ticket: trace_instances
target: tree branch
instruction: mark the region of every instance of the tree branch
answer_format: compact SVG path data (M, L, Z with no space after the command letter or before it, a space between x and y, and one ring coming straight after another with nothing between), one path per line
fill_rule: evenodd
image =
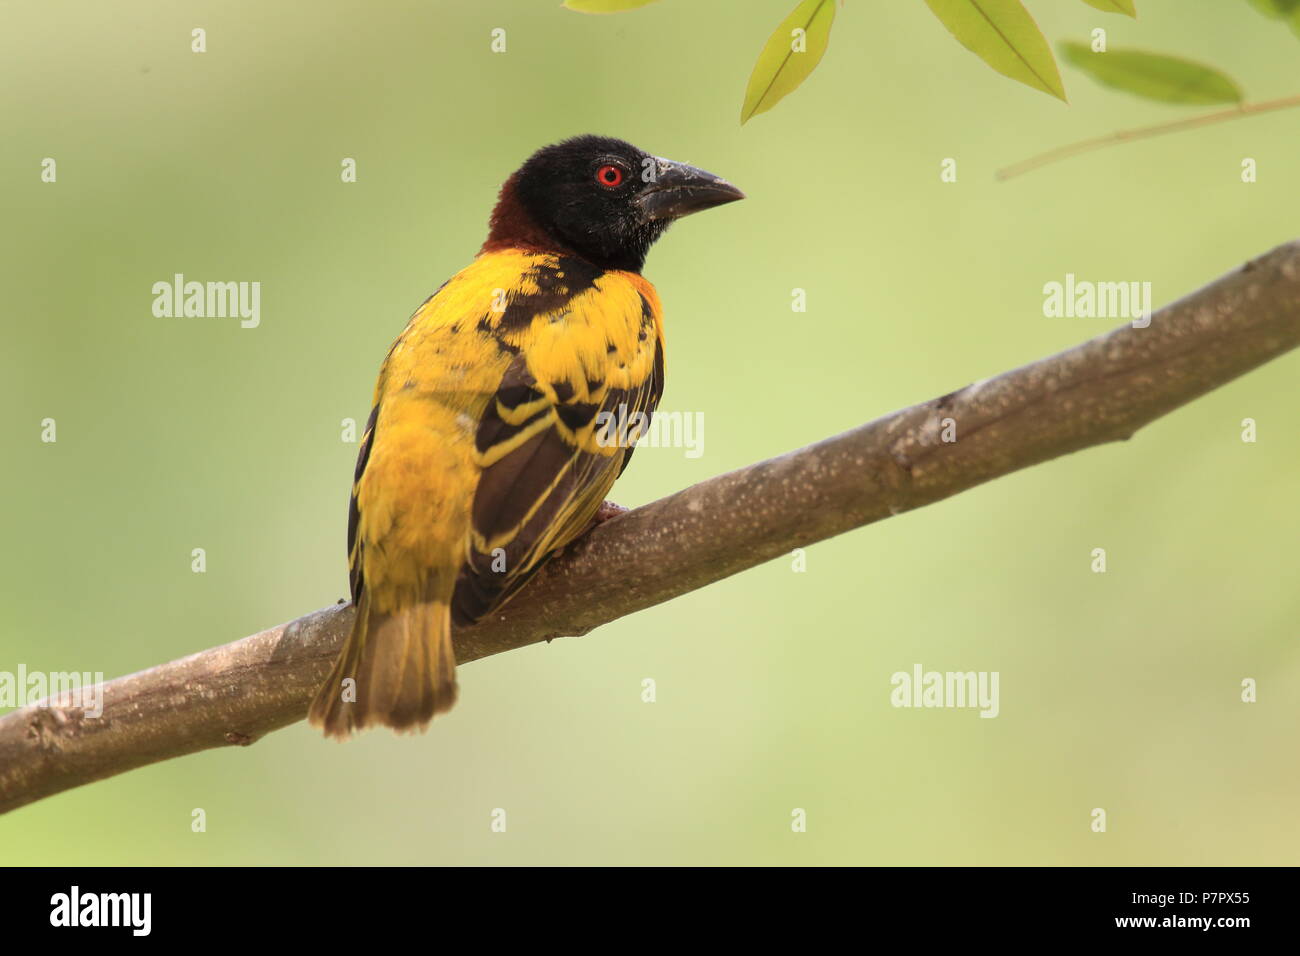
M461 664L559 636L584 634L601 625L707 585L799 547L942 499L991 479L1083 448L1129 437L1141 426L1300 344L1300 241L1280 247L1153 315L1148 328L1124 326L1064 352L891 415L802 449L711 479L605 522L552 561L505 610L454 636ZM109 682L103 686L104 715L91 720L66 700L25 707L0 718L0 812L143 765L221 745L243 745L301 719L348 631L352 610L338 605L259 634ZM946 418L955 426L956 441L943 441Z

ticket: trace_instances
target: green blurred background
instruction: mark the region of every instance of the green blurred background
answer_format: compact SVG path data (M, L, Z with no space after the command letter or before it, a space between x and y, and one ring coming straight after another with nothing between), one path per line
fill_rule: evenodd
M335 601L346 593L344 516L356 446L340 440L342 418L365 419L378 363L414 307L476 252L498 184L534 147L577 132L605 132L720 173L747 190L748 201L680 223L652 253L646 271L665 301L669 355L664 409L704 412L705 455L642 449L614 496L631 506L1070 346L1117 323L1042 317L1042 284L1065 277L1150 280L1159 306L1297 234L1298 112L1272 114L1093 154L1002 184L994 169L1072 140L1196 113L1125 97L1063 66L1071 106L1002 78L956 44L920 1L847 3L818 72L775 110L739 127L738 112L754 56L794 0L672 0L611 18L569 13L556 0L452 2L27 2L1 10L4 331L0 373L6 514L0 669L133 671L238 638ZM250 747L184 757L60 795L0 818L0 862L28 864L799 864L1280 864L1297 862L1298 761L1296 356L1288 356L1173 414L1127 442L1059 460L810 549L804 574L786 558L594 632L471 664L461 671L462 703L423 738L373 733L340 747L298 724ZM1237 76L1254 101L1300 92L1300 40L1239 2L1139 0L1139 22L1064 1L1029 3L1052 42L1107 27L1111 43L1199 57ZM1002 714L891 708L889 676L918 662L930 670L999 670ZM194 279L262 282L262 321L153 318L151 285L179 271ZM958 184L939 183L942 158L959 160ZM1241 157L1258 159L1259 182L1240 182ZM1242 678L1259 681L1259 703L1239 702ZM1108 549L1109 573L1090 572L1092 548ZM206 28L208 53L190 53L191 28ZM1090 832L1091 808L1108 810L1108 833ZM39 181L42 157L57 159L58 183ZM342 158L357 159L358 183L340 183ZM1242 418L1258 420L1259 442L1240 441ZM39 441L44 417L57 419L57 444ZM507 53L489 52L494 27L507 30ZM493 808L508 810L507 833L490 831ZM194 547L207 549L207 573L190 572ZM790 831L794 807L808 811L807 833ZM790 311L794 287L807 290L807 313ZM640 701L645 677L657 681L657 703ZM192 809L206 810L207 832L191 832Z

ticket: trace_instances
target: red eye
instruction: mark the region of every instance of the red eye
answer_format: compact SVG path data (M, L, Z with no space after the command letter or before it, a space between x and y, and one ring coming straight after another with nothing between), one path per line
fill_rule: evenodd
M603 186L610 188L617 187L623 181L624 175L623 170L617 166L613 165L604 165L599 168L596 174L597 181Z

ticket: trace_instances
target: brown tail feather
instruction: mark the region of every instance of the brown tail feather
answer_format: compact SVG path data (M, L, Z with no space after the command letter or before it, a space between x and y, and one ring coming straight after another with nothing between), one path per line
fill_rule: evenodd
M447 601L425 601L392 613L372 612L367 594L363 594L357 608L353 629L329 677L318 692L309 710L308 722L323 729L326 736L345 739L356 731L380 724L401 732L424 731L435 715L450 710L456 700L455 660L450 629L450 611ZM346 678L355 680L349 688L343 686Z

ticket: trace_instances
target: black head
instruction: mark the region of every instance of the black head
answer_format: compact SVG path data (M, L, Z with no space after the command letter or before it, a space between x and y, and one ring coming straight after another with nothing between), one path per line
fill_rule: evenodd
M640 272L649 249L675 218L745 197L740 190L715 175L693 167L647 154L624 141L588 134L537 150L505 184L491 219L491 231L484 249L524 247L575 253L601 268Z

